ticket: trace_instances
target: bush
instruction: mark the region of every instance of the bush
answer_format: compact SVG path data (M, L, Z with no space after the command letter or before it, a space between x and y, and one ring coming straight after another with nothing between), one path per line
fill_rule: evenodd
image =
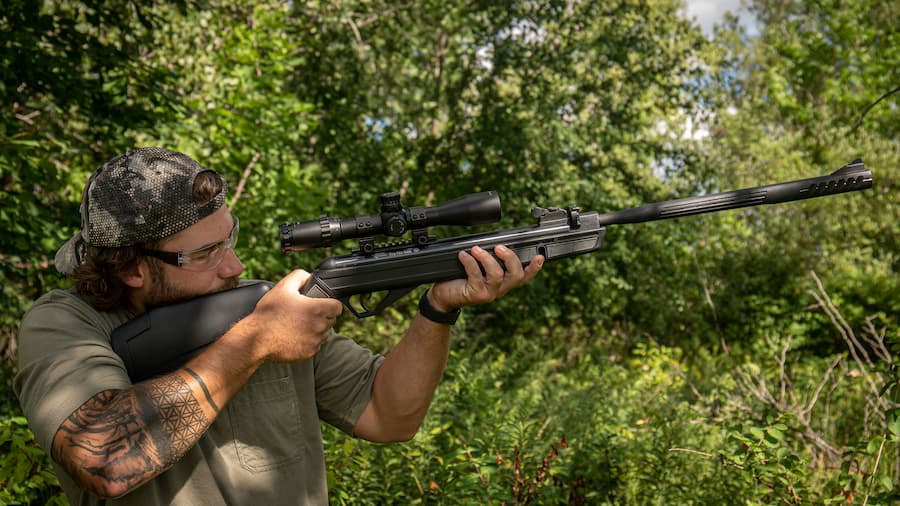
M0 420L0 505L38 504L49 505L66 505L68 502L62 492L58 480L53 471L49 456L39 447L24 417L13 417Z
M714 503L729 497L746 496L749 488L715 460L699 458L678 449L723 446L728 434L714 424L703 424L692 404L698 400L687 384L679 349L640 345L629 359L610 352L610 346L598 343L581 349L541 351L539 344L519 339L510 355L488 346L475 351L456 349L425 424L415 439L400 445L373 445L349 439L326 428L326 447L332 500L345 504L453 504L464 503L489 504L643 504L662 499L673 504Z

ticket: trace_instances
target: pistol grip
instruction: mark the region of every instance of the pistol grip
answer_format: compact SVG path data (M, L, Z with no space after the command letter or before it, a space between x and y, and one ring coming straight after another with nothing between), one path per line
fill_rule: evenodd
M305 284L300 289L300 293L308 297L315 298L336 298L322 281L314 274L312 274Z

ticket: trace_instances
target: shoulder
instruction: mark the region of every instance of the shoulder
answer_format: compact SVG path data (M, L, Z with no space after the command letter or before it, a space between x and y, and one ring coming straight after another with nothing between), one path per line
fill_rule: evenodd
M102 390L126 388L130 383L122 362L113 352L109 343L109 336L112 330L128 318L126 311L98 311L73 290L54 290L39 298L22 318L17 339L17 372L13 381L13 387L31 427L42 446L49 448L53 437L63 420L94 395Z
M84 298L80 296L73 287L68 289L55 289L46 293L36 300L26 313L24 318L27 318L33 314L45 311L96 311Z
M108 336L112 330L129 319L129 314L124 308L110 311L99 311L73 289L57 289L49 292L38 298L25 314L21 322L19 331L20 339L25 338L31 333L48 329L53 329L59 331L74 328L81 328L88 327L96 329L98 333Z

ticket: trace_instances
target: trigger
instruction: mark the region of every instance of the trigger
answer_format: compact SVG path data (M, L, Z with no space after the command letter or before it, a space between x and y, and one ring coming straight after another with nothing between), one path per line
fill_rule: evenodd
M350 296L339 299L350 312L354 314L357 318L363 318L373 316L380 314L389 306L414 289L417 286L406 287L390 290L381 298L373 309L370 309L369 304L371 297L375 294L371 293L360 294L357 296Z

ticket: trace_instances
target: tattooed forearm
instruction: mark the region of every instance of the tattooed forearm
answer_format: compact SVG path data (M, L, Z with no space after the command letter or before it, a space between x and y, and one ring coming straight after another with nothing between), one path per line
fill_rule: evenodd
M182 377L174 374L163 377L144 388L138 388L138 399L142 402L143 413L154 413L158 411L158 423L147 425L152 434L152 438L161 449L160 456L166 467L174 463L196 443L206 430L211 422L205 414L192 389Z
M112 490L127 491L158 475L177 461L196 443L209 427L218 411L200 377L195 373L184 377L180 371L135 386L126 390L108 390L95 395L65 420L54 438L52 452L53 458L65 467L68 473L91 492L101 496L109 496Z
M212 408L217 415L219 413L219 409L212 397L205 383L199 375L192 369L188 367L185 367L184 370L192 376L197 382L201 388L204 394L207 401Z

